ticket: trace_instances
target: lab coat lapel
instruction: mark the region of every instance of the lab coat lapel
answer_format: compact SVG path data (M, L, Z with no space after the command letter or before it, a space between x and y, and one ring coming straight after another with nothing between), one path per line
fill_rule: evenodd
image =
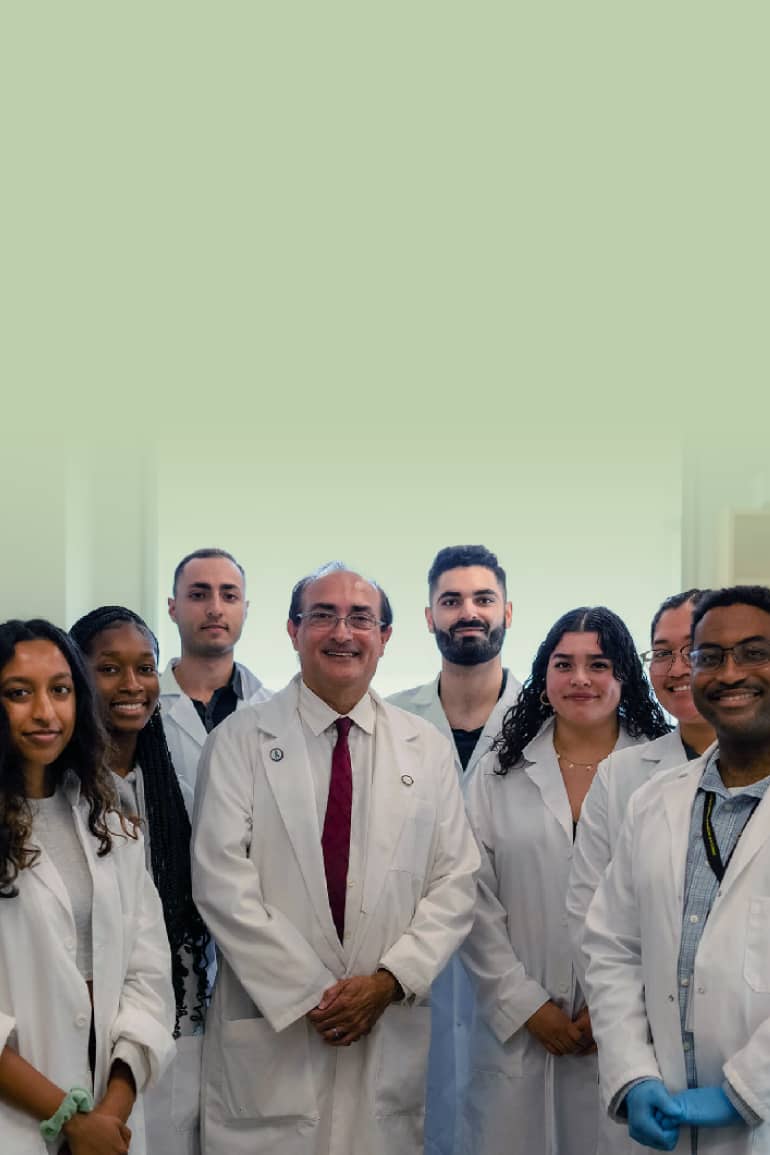
M683 768L682 773L666 784L662 791L663 807L668 827L668 845L670 860L670 871L665 874L666 880L671 879L671 897L679 914L680 922L683 902L688 836L693 801L705 764L704 759L701 758Z
M418 754L417 731L407 714L392 710L371 690L376 709L374 760L366 841L366 861L361 907L368 912L375 908L379 896L386 883L386 876L406 818L417 803L420 793L421 764ZM367 918L359 918L350 953L351 964L361 944L368 924Z
M331 916L316 805L314 783L297 708L299 684L296 680L263 705L260 717L261 734L260 739L262 763L290 842L301 871L309 897L325 938L337 958L344 959L342 948ZM275 751L280 751L281 757L277 759Z
M523 750L523 756L525 760L524 771L540 791L544 803L563 829L571 844L573 839L572 817L569 802L553 744L553 720L549 720Z
M44 848L41 847L36 862L30 867L34 877L44 884L54 895L72 918L72 910L69 896L59 873Z
M207 736L205 727L190 698L182 692L176 679L170 662L161 678L161 688L162 706L169 717L183 730L189 735L198 746L202 748Z
M770 790L762 799L749 821L737 844L724 876L721 888L723 898L759 851L764 847L770 838Z
M482 757L486 754L501 731L504 717L509 708L515 704L521 689L521 685L514 677L512 672L508 669L505 691L494 707L489 716L467 766L464 777L466 782Z

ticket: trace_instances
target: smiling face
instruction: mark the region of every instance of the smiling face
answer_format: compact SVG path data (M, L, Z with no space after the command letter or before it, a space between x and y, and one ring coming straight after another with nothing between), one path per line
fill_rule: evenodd
M168 600L169 615L179 629L182 654L205 658L215 658L231 653L241 635L249 603L245 600L243 577L238 567L226 558L212 557L191 559L179 575L175 596Z
M11 741L18 752L26 772L38 771L50 765L58 759L71 740L75 728L76 704L72 673L67 659L53 642L40 639L16 643L13 657L0 672L0 699L8 717Z
M546 694L556 715L576 725L585 726L600 724L615 715L620 701L622 685L614 676L612 661L603 654L598 634L594 632L567 632L562 636L549 657L546 673Z
M159 698L159 681L153 645L147 634L132 622L119 622L95 635L89 644L88 660L99 700L102 714L108 730L115 732L140 732L149 721Z
M303 618L299 623L288 620L287 629L299 657L303 680L310 689L328 704L344 713L363 697L372 679L391 633L391 628L364 630L351 629L346 622L338 621L334 627L317 627ZM379 620L382 612L380 592L358 574L348 571L333 571L309 583L303 591L301 612L305 614L313 610L325 610L341 617L353 612L366 613Z
M748 668L735 666L733 655L729 654L717 670L692 670L692 691L696 707L715 729L720 739L724 735L732 740L751 742L770 742L770 664ZM693 640L694 648L711 645L727 648L742 642L758 641L770 646L770 613L744 603L710 609L697 624Z
M491 660L499 654L511 619L511 603L505 601L504 594L493 572L482 566L463 566L446 571L439 576L431 598L431 605L425 612L429 630L434 633L439 650L446 661L459 665L477 665Z
M653 661L649 668L649 676L656 696L661 706L679 722L685 725L702 721L692 697L690 678L690 666L683 661L681 650L691 642L693 602L687 602L678 607L665 611L656 623L652 644L652 650L672 650L674 658L670 669L662 668Z

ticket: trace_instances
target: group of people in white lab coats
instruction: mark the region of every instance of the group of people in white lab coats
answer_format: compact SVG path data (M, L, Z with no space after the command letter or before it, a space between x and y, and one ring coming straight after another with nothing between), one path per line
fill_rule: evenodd
M770 1153L770 1033L769 824L763 799L770 772L770 592L760 587L669 597L653 617L650 651L639 656L624 622L604 607L580 607L562 615L542 642L523 688L501 661L511 614L504 569L484 546L440 550L429 571L426 619L442 658L437 679L382 701L370 684L393 628L385 591L337 562L303 578L293 590L287 628L301 671L275 696L233 658L248 607L243 570L225 550L199 550L179 562L168 609L180 632L181 655L159 678L157 640L142 619L124 607L100 607L64 634L46 622L6 623L0 630L0 1136L9 1155L68 1149L71 1155L272 1153L298 1155L619 1155L641 1149Z

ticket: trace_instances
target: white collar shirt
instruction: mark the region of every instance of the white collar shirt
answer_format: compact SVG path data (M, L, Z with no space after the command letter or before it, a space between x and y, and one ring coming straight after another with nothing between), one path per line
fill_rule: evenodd
M345 715L353 721L348 740L351 761L353 792L351 814L350 850L348 867L343 948L351 945L360 914L365 864L369 806L375 754L376 706L369 692ZM300 681L298 712L314 784L319 838L322 834L330 785L332 756L337 739L336 720L340 715Z

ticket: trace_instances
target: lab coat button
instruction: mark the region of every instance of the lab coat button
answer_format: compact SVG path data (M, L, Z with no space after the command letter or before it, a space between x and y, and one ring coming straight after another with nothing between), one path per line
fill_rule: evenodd
M675 1001L675 997L673 994L669 994L668 997L668 1001L672 1002Z
M697 988L697 993L703 995L701 994L705 994L705 989L702 985Z
M681 980L681 986L686 988L689 984L689 979L690 978L686 977Z
M699 916L695 914L691 914L689 920L691 924L697 924L699 921Z
M75 1025L80 1028L85 1027L88 1023L88 1018L86 1014L80 1013L75 1018Z
M71 938L67 938L64 943L65 949L71 953L75 948L74 942Z

